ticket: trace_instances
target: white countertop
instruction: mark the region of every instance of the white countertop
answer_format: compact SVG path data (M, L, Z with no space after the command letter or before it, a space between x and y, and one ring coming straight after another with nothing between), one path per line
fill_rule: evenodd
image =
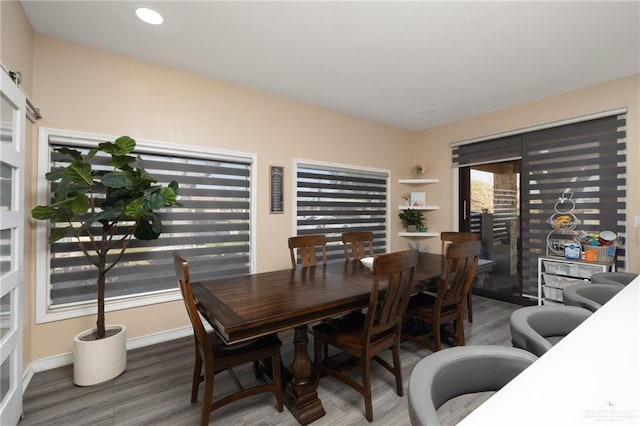
M578 424L619 425L640 425L640 276L607 303L539 359L464 419L459 425L574 425Z

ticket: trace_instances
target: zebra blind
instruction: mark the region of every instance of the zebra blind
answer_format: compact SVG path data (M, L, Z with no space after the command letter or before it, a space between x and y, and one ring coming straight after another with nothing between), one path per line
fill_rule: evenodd
M494 163L521 158L521 138L519 134L514 136L504 137L476 143L453 146L452 150L453 162L453 168L457 167L470 166L476 164Z
M198 158L162 153L140 152L147 170L163 186L174 180L179 184L178 200L183 206L160 210L163 226L162 234L157 240L145 241L132 239L122 259L107 275L106 299L150 294L177 289L177 282L173 266L172 252L177 249L189 262L191 279L196 281L214 276L221 277L248 273L250 269L250 161L244 162L225 159ZM49 287L51 308L95 300L97 271L90 265L72 238L66 238L51 245ZM68 146L85 152L102 141L80 139L50 135L49 140L51 167L64 166L66 158L53 150L59 147ZM93 160L97 167L108 168L108 156L97 156ZM110 257L117 257L115 250Z
M298 164L296 180L297 190L297 214L296 219L298 235L323 234L327 237L327 254L329 260L344 258L341 240L341 233L349 231L371 231L374 235L374 252L383 253L386 248L386 221L388 174L313 165Z
M621 114L533 132L522 135L523 154L522 159L522 255L523 289L526 294L537 294L537 257L546 253L547 237L552 229L547 221L554 213L554 204L564 192L572 192L575 208L572 212L580 221L576 229L586 231L613 231L625 238L626 228L626 115ZM617 249L617 267L624 269L626 261L624 245Z

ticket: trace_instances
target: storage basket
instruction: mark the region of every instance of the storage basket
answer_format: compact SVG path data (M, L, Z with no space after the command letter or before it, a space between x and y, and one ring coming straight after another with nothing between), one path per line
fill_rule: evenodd
M597 246L583 245L583 251L596 251L596 262L609 262L613 260L615 255L616 250L616 246L612 245L606 246Z

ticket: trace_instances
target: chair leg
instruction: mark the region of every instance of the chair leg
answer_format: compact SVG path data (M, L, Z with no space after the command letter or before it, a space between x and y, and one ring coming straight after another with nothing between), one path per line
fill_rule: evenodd
M196 402L198 394L199 386L201 380L202 360L200 356L198 348L196 346L195 357L195 361L193 375L192 385L191 402L192 404Z
M441 348L441 335L440 324L439 320L437 320L433 322L433 330L434 348L434 352L439 351Z
M400 361L400 354L399 339L394 345L392 349L393 356L394 376L395 374L397 396L403 396L403 392L402 373Z
M373 416L372 399L371 390L370 367L370 359L368 356L364 356L361 360L362 373L363 389L363 395L365 402L365 406L366 418L369 422L373 422Z
M469 292L467 296L467 306L468 316L468 320L471 324L473 322L472 303L472 293L470 289Z
M314 382L317 387L319 385L320 373L320 366L322 363L322 356L323 348L326 348L327 344L321 341L317 333L314 333L314 365L315 369Z
M282 390L281 367L281 358L279 349L275 349L272 358L272 370L273 380L275 387L275 394L278 413L283 411L283 394Z
M464 346L465 344L464 327L464 312L460 312L458 320L456 326L456 331L457 345L460 346Z
M201 424L203 426L209 425L209 417L210 415L213 396L214 380L214 375L212 371L205 371L205 389L203 401L202 405Z

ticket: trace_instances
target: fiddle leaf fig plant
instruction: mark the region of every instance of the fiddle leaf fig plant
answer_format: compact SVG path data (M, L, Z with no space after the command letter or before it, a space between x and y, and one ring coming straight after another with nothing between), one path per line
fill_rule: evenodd
M70 158L69 164L64 167L55 168L46 174L46 180L57 183L51 204L39 205L32 209L31 214L34 219L50 221L52 225L48 242L53 243L65 237L72 236L90 263L97 268L97 320L96 339L105 338L105 314L104 310L106 274L119 262L127 249L131 238L146 240L158 239L162 231L162 221L157 211L163 208L177 205L178 185L174 180L165 187L156 184L157 180L147 172L142 157L132 155L137 143L130 136L121 136L113 142L104 142L85 154L75 149L64 147L55 150L61 154ZM90 162L99 153L110 155L109 170L97 167ZM108 259L108 254L113 250L117 256Z

